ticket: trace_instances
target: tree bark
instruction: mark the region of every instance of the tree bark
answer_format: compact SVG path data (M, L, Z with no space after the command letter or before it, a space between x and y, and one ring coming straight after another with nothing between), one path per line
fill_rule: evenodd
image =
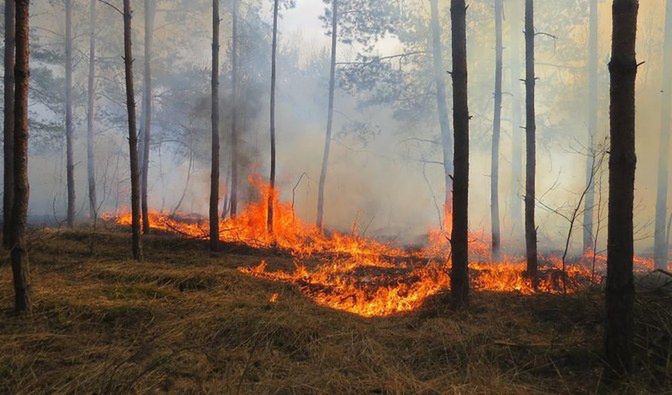
M606 287L606 310L605 341L606 359L613 372L618 375L629 373L632 369L632 346L634 327L633 311L634 299L633 258L633 212L636 159L635 146L635 84L637 71L636 52L636 38L637 20L639 0L614 0L612 9L613 15L612 56L609 66L611 81L610 131L611 135L609 169L610 167L607 280Z
M270 147L271 151L270 176L270 188L267 205L267 228L269 233L273 233L274 209L274 200L276 177L276 149L275 120L276 98L276 67L278 14L279 0L274 0L273 26L272 47L272 56L271 87L270 110Z
M598 24L598 7L597 0L590 0L589 57L588 72L589 76L588 115L588 144L589 154L586 159L586 189L583 217L583 251L586 252L592 250L594 246L593 231L594 208L595 202L594 172L593 166L594 166L596 152L595 143L598 131L598 53L599 49Z
M503 55L503 41L502 34L503 7L502 0L495 0L495 24L496 46L495 73L494 110L491 161L491 213L492 257L493 261L499 261L501 244L499 202L499 160L501 125L502 103Z
M238 161L239 157L238 146L239 141L238 130L238 74L238 20L239 0L233 0L232 23L232 53L231 57L232 67L232 103L231 126L231 158L230 175L229 206L229 215L234 218L237 214L238 198Z
M219 199L220 159L219 110L219 62L220 40L220 23L219 0L213 0L212 31L212 65L211 88L211 137L212 141L211 146L212 150L211 157L211 184L209 213L210 243L210 247L211 251L217 251L219 244L219 217L218 213Z
M521 37L523 29L522 3L518 1L512 1L511 6L510 51L511 107L511 133L512 137L511 154L511 180L509 205L512 230L515 240L518 241L523 229L521 189L523 182L522 166L523 160L523 133L521 80L522 76L521 55Z
M458 308L468 305L469 286L468 263L468 188L469 166L469 124L468 95L468 79L466 33L466 7L465 0L451 0L452 44L452 55L453 105L454 139L455 143L454 158L453 203L452 251L451 292L454 306Z
M654 259L657 268L666 269L668 261L669 248L667 222L667 213L669 182L669 164L670 128L670 112L672 105L672 1L666 0L666 11L665 34L663 54L663 78L661 112L661 122L657 187L654 252Z
M95 108L95 70L96 40L95 33L97 13L96 12L96 3L98 0L90 0L89 43L89 61L88 84L87 124L87 167L89 204L90 218L95 223L98 215L95 174L94 130Z
M4 73L4 130L3 134L4 138L4 171L3 210L3 245L7 248L11 248L11 216L14 199L14 130L15 126L14 119L15 118L14 111L15 79L14 71L16 54L15 41L16 28L15 24L16 8L14 0L6 0L5 4Z
M442 33L439 19L439 13L438 0L430 0L431 8L431 40L433 59L433 69L436 92L437 110L441 132L442 145L445 189L444 210L444 225L450 224L452 220L452 216L453 162L452 158L453 150L453 137L451 133L446 92L445 71L443 57L443 48L441 40Z
M536 187L536 124L535 101L535 87L536 83L535 70L535 54L534 7L534 0L526 0L525 15L526 66L526 182L525 207L525 228L526 240L527 272L536 287L538 266L537 247L537 233L535 221Z
M25 314L30 312L32 308L31 289L29 278L29 268L28 251L26 243L26 232L29 192L28 169L28 146L29 130L28 115L29 79L29 58L30 54L29 45L29 0L16 0L16 33L15 84L14 119L15 123L14 136L14 201L11 216L11 257L15 295L15 309L17 313Z
M336 62L337 50L338 24L338 0L332 0L331 47L330 74L328 112L328 116L323 157L318 190L318 201L316 225L319 229L323 229L324 215L324 205L325 189L332 136L335 94Z
M140 173L138 155L138 144L136 120L136 110L134 86L133 71L132 38L132 13L130 0L123 0L124 24L124 52L125 74L129 135L129 149L131 184L132 238L132 250L134 259L138 261L142 260L141 232L140 191Z
M141 135L143 139L142 144L141 196L143 234L149 234L151 230L148 201L148 183L149 163L151 136L152 106L152 79L151 72L152 50L153 36L155 13L155 4L154 0L145 0L145 34L144 65L143 78L145 86L143 92L143 123Z
M66 168L67 190L67 224L71 229L74 225L75 215L75 192L74 169L73 146L73 120L72 73L73 69L72 60L73 39L72 34L72 0L65 0L65 9L66 17L65 26L66 30L65 59L65 78L66 90L65 94L66 108Z

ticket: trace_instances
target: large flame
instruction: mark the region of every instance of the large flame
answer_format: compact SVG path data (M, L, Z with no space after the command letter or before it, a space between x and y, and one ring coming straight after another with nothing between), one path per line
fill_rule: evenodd
M250 181L259 191L259 200L250 203L239 216L222 220L220 224L220 238L222 242L242 244L256 248L276 248L290 253L295 259L294 270L271 270L265 261L254 267L239 268L241 272L255 277L293 284L317 304L367 317L386 316L416 310L430 297L450 288L450 251L449 234L444 230L430 230L427 245L420 250L412 251L357 235L334 232L327 234L297 218L291 205L280 201L278 194L258 177L251 177ZM471 286L477 290L500 292L517 292L522 294L575 292L581 286L601 281L607 257L587 252L580 264L566 265L557 257L544 257L536 289L525 275L525 261L521 258L506 258L500 263L489 263L489 242L483 234L472 233L470 237L470 252L474 258L470 265ZM200 219L189 221L187 216L173 216L155 212L150 214L151 225L156 229L197 238L208 238L208 223ZM272 233L267 230L267 203L270 195L274 205L274 224ZM637 257L635 263L638 270L650 270L654 266L652 260ZM130 213L116 217L117 224L128 225L132 222ZM277 303L278 297L273 295L270 302ZM444 229L450 229L449 218Z

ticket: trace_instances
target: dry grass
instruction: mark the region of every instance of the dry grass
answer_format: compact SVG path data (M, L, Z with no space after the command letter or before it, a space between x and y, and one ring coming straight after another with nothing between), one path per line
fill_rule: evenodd
M602 299L596 290L570 296L522 296L511 294L474 294L473 305L467 314L446 310L445 295L430 301L423 310L404 316L380 319L366 319L316 306L291 287L247 277L235 271L238 266L258 264L259 253L250 251L210 256L202 243L168 236L149 236L146 246L147 261L139 264L128 260L128 236L111 229L97 235L93 252L87 231L67 232L45 231L36 233L31 255L36 308L32 318L15 317L11 313L11 271L6 263L0 269L0 334L0 393L68 392L101 393L155 392L282 393L505 393L672 392L672 318L672 298L656 284L639 294L638 371L629 382L605 384L601 363ZM281 264L291 263L288 257L272 256L264 259ZM281 294L277 304L268 303L273 292Z

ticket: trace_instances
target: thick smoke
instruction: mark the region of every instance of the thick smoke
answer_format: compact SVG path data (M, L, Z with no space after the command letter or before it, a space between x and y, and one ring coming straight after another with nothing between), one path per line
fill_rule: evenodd
M418 98L417 116L400 116L400 102L373 98L371 91L347 89L347 83L337 90L335 132L326 196L326 222L331 229L352 230L405 243L418 243L429 229L439 227L444 187L438 136L439 128L430 86L417 85L418 92L431 98ZM208 1L159 2L155 36L155 117L149 192L151 206L158 210L207 214L209 184L208 110L210 41ZM540 249L547 251L561 249L570 224L561 214L571 213L584 189L587 148L587 1L538 2L537 39L539 164L538 177ZM282 11L278 79L278 184L283 200L294 200L298 215L310 223L315 218L317 189L327 113L328 59L329 37L319 18L324 7L318 2L300 2L296 8ZM65 215L65 175L62 95L63 79L62 59L64 47L60 22L53 15L63 11L61 4L35 3L33 95L31 99L32 132L30 213L34 221L59 222ZM96 162L101 211L113 213L126 209L129 199L129 190L121 50L121 17L101 3L98 22ZM239 114L243 148L240 162L242 203L257 198L247 184L245 178L253 174L268 177L268 114L270 59L270 3L250 0L241 5L241 88ZM644 61L638 79L638 163L635 218L639 253L648 252L652 243L657 156L642 153L657 152L661 95L663 2L647 1L641 3L639 58ZM470 203L471 229L478 235L488 235L490 150L494 80L494 21L491 1L473 1L469 11L470 110L473 117ZM511 44L510 0L506 2L504 108L500 190L505 250L516 251L521 245L523 229L514 229L509 210L509 199L522 199L522 188L511 189L511 135L524 131L512 122L510 86L523 83L510 78L507 53ZM78 216L85 218L88 212L86 194L86 86L87 8L81 5L75 10L76 170ZM223 184L229 189L231 93L230 66L230 16L226 1L222 24L222 164ZM608 73L610 14L607 3L600 4L600 108L598 144L604 145L608 129ZM385 57L401 53L408 34L424 35L418 24L413 32L401 31L384 35L367 53ZM139 1L135 21L136 81L141 96L142 8ZM606 232L606 172L598 172L598 196L602 189L600 232L602 249ZM339 43L339 71L365 49L359 44ZM429 3L406 1L399 13L414 12L427 30ZM431 81L430 68L416 67L417 82ZM443 2L441 20L445 34L450 29L447 3ZM444 38L445 71L450 71L450 40ZM582 237L578 226L571 245L578 248ZM398 68L416 66L399 63Z

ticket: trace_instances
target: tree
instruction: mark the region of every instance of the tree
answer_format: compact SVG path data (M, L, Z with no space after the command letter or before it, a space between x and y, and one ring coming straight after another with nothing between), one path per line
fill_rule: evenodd
M143 124L141 131L142 140L141 147L142 145L141 194L142 220L144 234L150 233L151 227L149 216L148 193L148 181L152 115L152 78L151 69L154 22L156 7L154 0L145 0L145 31L144 66L143 75L144 83L142 111Z
M469 165L469 124L468 95L468 80L466 34L466 14L467 8L464 0L451 0L452 44L452 53L453 107L454 139L455 143L454 156L453 200L452 255L451 290L454 305L459 308L468 304L469 285L468 264L468 191Z
M72 83L73 63L73 58L72 54L73 48L72 17L72 0L65 0L65 27L66 31L65 44L65 101L66 109L65 113L66 137L66 168L67 190L67 224L71 229L74 225L75 215L75 192L74 169L73 146L73 88Z
M324 149L318 189L318 197L317 218L316 223L318 228L322 229L324 218L324 198L326 181L330 151L332 136L334 112L335 85L336 73L337 37L338 39L338 0L332 0L332 7L331 14L332 18L331 25L331 48L330 69L329 92L328 115Z
M435 82L437 110L441 132L441 143L443 154L443 161L445 185L444 214L444 222L448 223L450 214L452 210L452 182L453 166L452 162L453 138L451 134L446 93L445 71L443 57L443 48L441 40L442 35L439 14L438 0L431 0L431 36L432 48L433 74Z
M96 191L95 168L94 135L95 107L95 97L96 93L95 76L96 36L96 2L99 0L90 0L89 21L89 61L88 82L87 86L88 92L87 117L87 169L89 204L90 218L95 224L98 214Z
M522 228L522 209L521 204L520 191L523 181L522 168L523 152L522 148L523 144L522 122L522 97L520 81L522 77L521 56L521 45L520 39L523 28L523 18L521 14L522 8L522 3L517 1L511 1L510 19L511 23L510 29L509 48L510 79L511 89L511 134L512 138L511 151L511 189L509 202L513 233L517 236Z
M499 260L501 244L499 209L499 158L501 127L502 106L503 52L502 24L503 16L503 7L502 0L494 0L495 16L496 51L495 68L494 114L493 121L493 128L491 162L491 223L492 245L492 256L495 261Z
M590 154L586 159L586 192L583 216L583 248L584 252L592 249L594 245L593 234L593 223L595 199L595 190L593 180L594 176L593 172L594 162L595 141L598 131L598 53L599 49L598 24L598 7L597 0L590 0L590 25L588 54L589 58L588 67L589 81L588 108L588 149Z
M231 98L232 102L231 117L231 178L231 186L229 198L229 212L232 217L235 217L237 213L238 197L238 171L239 153L238 145L239 141L238 130L238 87L239 83L238 66L238 39L239 31L238 27L239 9L239 0L232 0L232 44L231 48L232 92Z
M672 106L672 1L666 0L666 12L665 33L663 53L663 76L661 114L661 122L657 187L656 211L655 224L654 259L657 267L665 269L668 262L669 247L667 211L669 183L669 163L670 127L670 110Z
M534 0L526 0L525 7L525 30L526 52L526 77L525 81L526 87L526 182L525 205L525 229L526 239L527 273L536 286L538 264L537 251L537 233L535 221L536 187L536 125L535 102L535 87L536 83L535 70Z
M271 68L272 68L271 75L270 113L270 146L271 150L270 177L270 191L267 204L267 228L269 233L273 233L274 199L276 176L276 140L275 121L276 99L276 65L277 45L278 23L278 16L279 0L274 0L273 15L272 51Z
M15 25L16 29L15 86L14 117L15 124L14 135L14 200L12 208L10 229L11 257L15 295L15 310L19 313L30 313L32 308L31 291L29 276L29 265L26 232L29 192L28 171L28 148L29 128L28 115L29 79L30 38L29 19L30 0L19 0L15 2L16 10L16 16Z
M636 35L639 0L613 0L612 56L609 66L611 83L610 94L610 149L609 172L608 255L607 264L605 345L606 359L613 372L619 375L632 371L632 346L634 327L633 309L634 301L633 256L633 214L636 159L635 146L635 87L637 70L636 51Z
M7 248L11 248L10 228L12 207L14 199L14 171L13 167L14 139L14 90L15 78L14 73L16 49L15 48L15 0L5 0L5 11L4 66L4 129L3 133L4 139L4 176L3 205L3 245Z
M220 25L219 0L213 0L212 17L212 65L211 88L211 147L212 151L211 158L211 183L209 215L210 241L210 250L217 251L219 244L219 216L218 211L219 201L220 155L219 124L219 53L220 47L219 36Z
M140 173L138 155L138 142L136 124L136 110L133 75L132 34L132 12L130 0L123 0L123 6L124 28L124 53L126 96L128 120L130 171L131 177L131 198L132 232L132 250L134 259L138 261L142 260L142 253L140 221Z

